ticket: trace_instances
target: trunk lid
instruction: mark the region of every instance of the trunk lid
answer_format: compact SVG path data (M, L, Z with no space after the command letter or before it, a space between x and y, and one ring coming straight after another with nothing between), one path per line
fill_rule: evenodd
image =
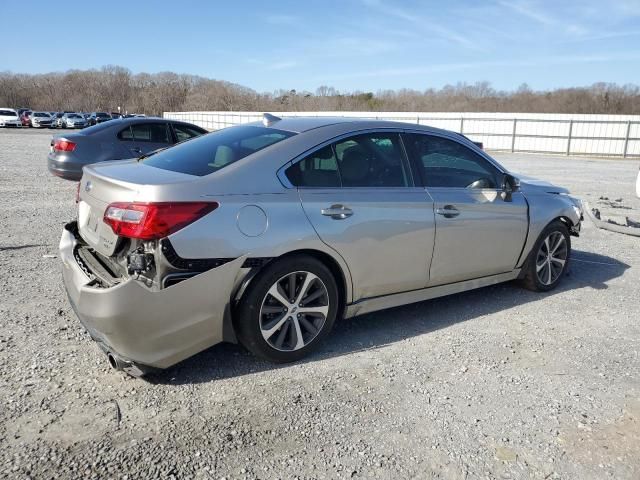
M78 214L78 226L81 237L98 252L106 256L112 256L117 249L119 237L114 233L110 226L103 221L104 214L109 204L116 202L130 202L139 201L143 202L162 201L158 191L158 187L194 180L193 176L171 172L147 166L134 160L115 161L103 162L85 167L79 187Z

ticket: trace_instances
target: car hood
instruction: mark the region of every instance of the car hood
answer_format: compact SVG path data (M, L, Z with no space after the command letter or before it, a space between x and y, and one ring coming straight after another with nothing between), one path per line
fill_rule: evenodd
M523 175L514 174L514 176L520 180L520 188L523 192L538 193L566 194L570 192L567 188L558 186L546 181Z

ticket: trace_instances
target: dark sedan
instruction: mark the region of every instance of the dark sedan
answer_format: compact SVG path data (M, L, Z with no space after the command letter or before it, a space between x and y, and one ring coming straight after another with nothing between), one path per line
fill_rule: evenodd
M82 175L82 168L86 165L103 161L136 158L143 156L155 150L168 147L176 143L207 133L207 131L195 125L179 121L156 118L129 118L113 120L86 128L76 133L54 136L51 142L50 152L48 156L48 169L54 175L68 180L79 181Z
M89 117L88 121L90 125L94 125L108 121L112 120L112 116L105 112L92 112Z

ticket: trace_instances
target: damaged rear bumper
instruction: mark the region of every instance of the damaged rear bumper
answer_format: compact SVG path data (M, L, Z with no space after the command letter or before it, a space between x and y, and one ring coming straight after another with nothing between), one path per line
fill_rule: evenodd
M107 289L96 285L91 272L79 264L75 254L80 241L74 223L64 226L59 248L63 266L64 284L71 304L78 317L89 333L105 352L113 354L115 358L144 372L148 367L166 368L203 350L225 339L225 329L230 327L229 306L231 296L245 258L241 257L219 267L207 271L164 289L153 291L132 277Z

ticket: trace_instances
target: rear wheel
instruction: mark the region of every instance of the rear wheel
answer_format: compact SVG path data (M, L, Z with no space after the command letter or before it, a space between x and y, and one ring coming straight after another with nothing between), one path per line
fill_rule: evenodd
M529 256L526 266L526 271L523 283L526 288L535 291L548 291L554 289L560 282L567 269L570 257L571 247L570 235L567 226L560 221L554 221L546 227L540 235Z
M335 321L338 305L338 293L335 280L327 267L315 258L304 256L293 256L275 262L258 275L242 298L237 312L236 327L239 340L252 353L262 358L279 363L291 362L300 359L312 351L330 331Z

